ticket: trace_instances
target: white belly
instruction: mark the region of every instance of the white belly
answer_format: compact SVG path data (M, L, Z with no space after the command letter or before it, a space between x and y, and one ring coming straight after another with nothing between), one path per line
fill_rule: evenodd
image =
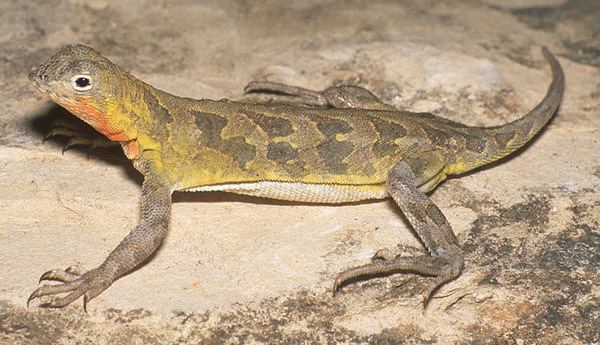
M381 199L389 197L384 185L346 185L324 184L310 184L291 182L260 181L262 182L228 184L212 185L191 188L183 190L192 192L199 191L221 191L267 198L292 201L318 203L340 203L374 199Z

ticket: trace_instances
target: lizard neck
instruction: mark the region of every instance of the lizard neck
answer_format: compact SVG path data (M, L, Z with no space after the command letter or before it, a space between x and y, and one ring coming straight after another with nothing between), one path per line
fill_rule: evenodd
M143 87L143 83L128 74L127 72L116 70L114 75L102 80L102 84L109 84L113 86L109 91L101 91L97 94L93 94L70 98L68 97L61 97L55 94L50 94L51 98L58 103L112 141L126 142L133 140L138 137L138 132L135 123L139 121L138 113L135 108L137 95L141 93L140 89Z
M105 82L115 85L110 94L100 100L92 97L80 99L76 102L66 102L65 107L111 140L120 142L126 156L133 160L138 159L143 151L160 151L160 138L166 136L167 126L172 120L172 116L162 104L169 99L170 95L143 82L123 71L117 75Z
M167 108L172 102L173 96L149 85L123 71L123 74L112 76L104 82L114 85L110 93L105 94L101 97L83 97L76 99L55 99L72 113L93 127L110 140L120 142L127 158L134 160L139 158L143 151L160 151L162 139L168 137L168 128L173 120L173 115Z

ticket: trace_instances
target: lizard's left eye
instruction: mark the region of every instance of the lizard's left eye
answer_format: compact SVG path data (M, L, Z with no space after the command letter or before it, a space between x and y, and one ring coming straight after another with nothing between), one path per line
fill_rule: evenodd
M70 80L72 88L77 91L86 91L91 89L92 87L92 81L90 76L86 75L75 75Z

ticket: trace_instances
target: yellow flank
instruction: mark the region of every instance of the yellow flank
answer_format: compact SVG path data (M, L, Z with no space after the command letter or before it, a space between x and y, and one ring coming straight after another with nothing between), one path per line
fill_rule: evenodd
M445 170L448 175L460 174L469 171L478 166L479 166L478 162L472 162L468 163L461 160L448 165Z
M272 181L322 185L367 186L377 186L377 195L385 182L389 169L401 158L404 146L417 142L416 135L406 137L406 142L397 143L397 138L382 136L363 111L348 115L338 110L309 109L279 106L253 105L231 102L226 103L200 100L181 99L154 89L149 89L154 104L162 109L136 109L141 119L149 117L147 112L162 112L172 118L170 122L148 121L138 120L135 126L139 128L137 141L144 152L159 151L160 162L153 161L160 174L166 176L182 190L209 185L218 185ZM387 146L380 152L373 152L372 145L384 139ZM150 140L150 132L155 137L161 140ZM375 120L377 115L378 111L372 111ZM408 135L408 131L404 125L403 130Z

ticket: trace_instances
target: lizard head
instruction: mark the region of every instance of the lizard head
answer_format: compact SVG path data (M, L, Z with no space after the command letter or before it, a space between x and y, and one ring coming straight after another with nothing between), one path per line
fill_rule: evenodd
M128 87L131 83L135 83L135 79L126 72L93 49L80 44L70 44L62 48L43 64L37 67L29 74L29 78L37 89L112 140L121 141L131 140L131 133L126 133L133 120L130 113L123 110L124 99L131 99L125 95L134 92L134 88Z

